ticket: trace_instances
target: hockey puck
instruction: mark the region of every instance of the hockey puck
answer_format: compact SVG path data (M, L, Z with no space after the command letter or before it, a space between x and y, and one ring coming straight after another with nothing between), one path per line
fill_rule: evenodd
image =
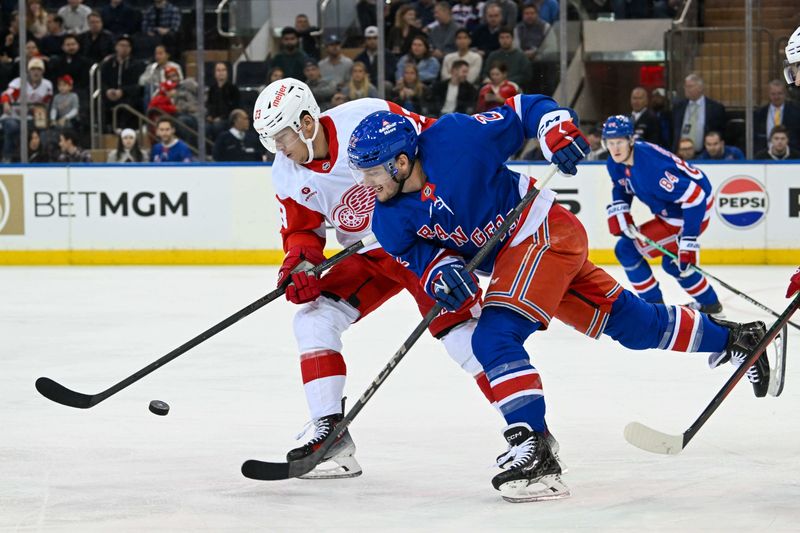
M164 416L168 414L170 408L167 403L159 400L152 400L149 405L149 410L153 413L160 416Z

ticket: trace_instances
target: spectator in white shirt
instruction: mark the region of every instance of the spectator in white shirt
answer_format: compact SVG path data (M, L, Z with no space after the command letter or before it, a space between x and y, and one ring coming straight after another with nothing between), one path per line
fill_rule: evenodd
M78 34L83 33L89 30L88 17L91 12L90 8L82 4L82 0L67 0L67 4L58 10L58 15L62 17L63 21L63 27L66 32L72 34Z

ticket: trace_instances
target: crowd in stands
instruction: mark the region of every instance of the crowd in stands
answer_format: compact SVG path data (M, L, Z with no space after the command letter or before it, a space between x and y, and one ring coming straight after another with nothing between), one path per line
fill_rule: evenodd
M260 161L269 158L250 126L250 103L232 81L231 66L225 62L214 64L213 77L206 75L206 94L200 94L196 80L187 76L180 60L183 19L180 9L167 0L153 0L144 10L132 7L123 0L28 0L25 82L30 110L28 148L31 162L88 160L89 73L93 65L100 65L105 132L117 134L117 147L107 154L109 162L172 161L192 161L196 155L199 99L205 98L207 148L215 161ZM323 111L358 98L377 97L381 86L386 97L411 111L434 117L451 112L471 113L488 111L521 92L542 92L540 72L554 69L550 63L543 68L540 50L559 14L559 0L398 0L385 5L385 79L378 80L378 29L375 17L376 0L361 0L356 7L362 31L354 38L334 34L322 35L305 14L297 14L294 25L281 29L277 49L265 59L263 84L288 76L307 82ZM726 111L722 104L705 95L703 80L693 73L684 80L684 98L670 101L664 89L632 88L629 110L620 110L633 118L637 138L660 145L689 159L732 160L745 158L740 147L725 143ZM2 161L19 160L19 100L22 84L17 56L19 37L16 2L2 2L0 14L0 64ZM756 159L800 158L800 109L788 101L784 82L775 80L768 87L769 103L754 112ZM673 17L682 3L677 0L582 0L585 11L606 11L616 18ZM605 158L598 125L582 124L592 147L590 161ZM519 158L541 158L535 143L520 150ZM154 126L143 129L139 114L146 116Z

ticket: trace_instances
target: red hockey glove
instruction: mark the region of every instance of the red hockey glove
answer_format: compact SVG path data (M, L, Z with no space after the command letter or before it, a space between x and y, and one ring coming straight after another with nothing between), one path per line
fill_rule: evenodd
M610 233L615 236L619 236L624 235L632 239L636 239L633 232L636 228L630 213L630 205L623 201L619 200L607 206L608 225Z
M800 289L800 266L790 279L790 283L785 297L789 298L795 295Z
M699 264L700 254L700 244L697 242L695 237L681 237L679 243L679 252L678 256L679 260L678 266L681 272L682 277L689 275L692 271L689 266L695 266Z
M320 286L317 277L307 271L326 260L320 249L302 246L297 246L289 250L279 271L277 287L286 286L286 299L292 303L299 304L312 301L320 296Z
M562 173L573 175L577 174L577 169L576 164L590 153L589 143L584 136L571 120L565 120L550 128L545 134L545 141L549 150L552 153L551 162L557 165L559 169Z

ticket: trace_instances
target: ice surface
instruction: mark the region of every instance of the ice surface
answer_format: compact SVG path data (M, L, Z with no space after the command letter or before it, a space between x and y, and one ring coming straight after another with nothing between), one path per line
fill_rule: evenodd
M494 457L504 449L501 419L485 402L477 387L447 356L442 346L425 334L351 426L365 474L356 480L255 482L239 475L240 462L249 458L281 459L307 418L291 325L294 308L284 301L275 302L92 409L78 410L51 403L34 391L35 378L46 375L80 392L99 393L273 288L275 268L38 268L0 269L0 530L93 531L481 530L777 531L800 529L800 366L792 355L800 350L800 334L791 328L786 390L781 398L755 399L748 383L741 383L680 457L655 456L632 447L621 436L626 423L637 420L667 432L682 433L728 378L733 367L708 370L705 355L629 351L606 339L592 341L559 324L533 336L526 345L543 377L551 429L560 441L572 498L560 501L513 505L502 501L490 484ZM349 396L359 396L420 319L410 298L403 293L345 334ZM792 267L712 267L708 270L779 311L787 305L782 295ZM718 287L730 319L768 319L765 313ZM669 301L686 302L674 281L657 272ZM151 399L167 401L172 409L167 417L156 417L146 408ZM622 280L621 268L609 269Z

